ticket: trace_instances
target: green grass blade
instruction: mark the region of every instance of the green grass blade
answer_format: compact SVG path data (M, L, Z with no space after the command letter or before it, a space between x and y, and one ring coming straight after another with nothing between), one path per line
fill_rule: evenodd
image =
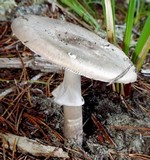
M135 25L139 22L142 11L145 3L143 2L146 0L137 0L136 11L135 17L134 20L134 25Z
M97 29L95 30L100 30L100 24L98 24L98 23L93 17L83 6L83 5L78 2L78 0L60 0L60 2L61 2L69 7L76 13L81 17L89 24L95 28Z
M135 51L132 58L133 63L135 64L138 71L140 70L145 59L147 55L150 48L150 15L149 15L146 21L143 29L141 33L141 36L139 38L135 48Z
M103 3L103 12L105 16L105 20L107 33L107 37L109 42L114 43L115 43L115 34L114 19L114 13L115 15L114 11L114 7L115 5L114 0L110 1L112 0L103 0L102 5Z
M97 13L93 6L93 2L92 4L93 1L82 0L84 1L80 2L82 1L79 2L82 3L82 4L85 8L93 17L97 19L98 18Z
M111 0L112 11L113 23L114 37L113 35L114 40L113 38L114 44L116 44L116 37L115 24L115 0Z
M134 16L136 4L136 0L130 0L129 3L129 7L128 12L126 18L126 27L124 41L124 49L123 49L126 54L128 55L130 44L132 31L134 19Z

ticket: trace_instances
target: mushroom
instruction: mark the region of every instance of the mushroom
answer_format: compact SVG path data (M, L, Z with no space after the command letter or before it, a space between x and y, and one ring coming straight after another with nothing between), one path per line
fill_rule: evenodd
M71 140L75 140L78 144L82 145L82 105L85 103L81 95L81 76L96 80L112 83L116 82L119 83L130 83L136 81L137 77L136 73L135 68L129 58L118 48L107 41L101 38L97 35L90 31L77 25L60 20L56 19L51 19L47 17L44 17L32 15L25 15L25 16L16 18L13 22L11 27L13 32L23 44L29 48L36 53L46 58L51 62L60 66L64 68L64 80L52 93L54 97L55 102L63 106L64 114L64 134L67 139Z

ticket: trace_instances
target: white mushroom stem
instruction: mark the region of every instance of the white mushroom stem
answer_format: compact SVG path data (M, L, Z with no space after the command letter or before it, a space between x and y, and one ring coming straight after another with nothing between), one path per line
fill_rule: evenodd
M82 113L82 106L76 106L78 107L70 106L63 106L64 114L64 130L63 128L64 135L67 139L72 140L79 145L81 145L83 140L82 134L83 136L83 131L82 127L83 129Z
M52 93L55 98L55 102L61 105L63 105L64 113L64 135L67 139L71 140L74 139L78 144L82 144L82 106L84 103L84 101L81 95L81 76L74 73L70 71L66 70L65 71L64 75L64 79L63 81Z

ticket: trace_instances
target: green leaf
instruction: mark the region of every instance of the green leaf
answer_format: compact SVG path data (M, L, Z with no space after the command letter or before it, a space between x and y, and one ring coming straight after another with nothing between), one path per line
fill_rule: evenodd
M134 16L136 4L137 1L135 0L130 0L129 3L129 7L128 12L126 18L126 27L124 41L124 49L123 49L126 54L128 55L130 44L132 31L134 19Z
M146 21L143 29L136 45L134 54L133 55L132 60L134 64L135 64L138 71L140 70L145 59L147 55L150 48L150 15L149 15Z

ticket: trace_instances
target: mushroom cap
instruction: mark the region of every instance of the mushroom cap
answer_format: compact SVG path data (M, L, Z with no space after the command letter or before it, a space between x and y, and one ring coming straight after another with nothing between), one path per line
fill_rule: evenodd
M88 30L77 25L60 20L55 19L51 19L47 17L44 17L32 15L24 15L26 16L16 18L13 22L11 27L14 34L18 37L21 42L33 51L38 54L44 57L48 60L73 72L89 78L106 82L114 82L113 81L120 83L130 83L136 81L137 77L136 73L135 68L129 58L118 48L112 44L111 44L94 33Z

